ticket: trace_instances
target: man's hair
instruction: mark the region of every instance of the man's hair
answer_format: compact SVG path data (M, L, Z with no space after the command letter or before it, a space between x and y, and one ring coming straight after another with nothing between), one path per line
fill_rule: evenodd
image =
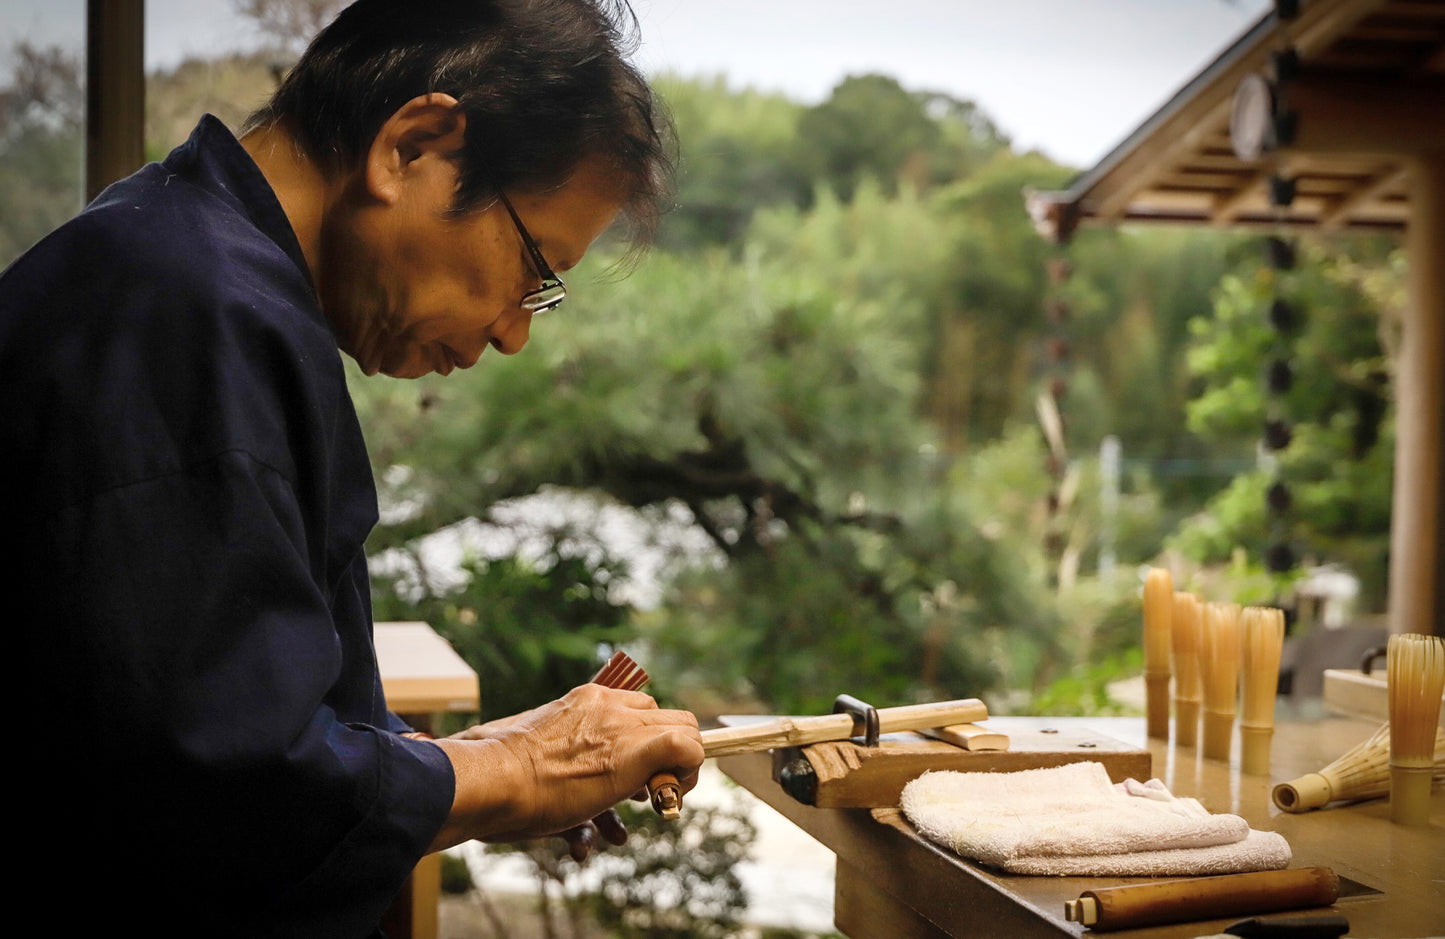
M612 168L625 195L622 210L639 244L652 235L672 178L670 126L644 77L627 59L637 44L637 22L626 0L357 0L316 36L266 105L249 117L247 129L281 121L325 172L333 175L359 166L382 125L408 100L435 91L456 97L466 118L464 150L457 154L459 181L453 211L461 213L492 203L499 191L514 189L546 191L563 185L582 161L596 157Z

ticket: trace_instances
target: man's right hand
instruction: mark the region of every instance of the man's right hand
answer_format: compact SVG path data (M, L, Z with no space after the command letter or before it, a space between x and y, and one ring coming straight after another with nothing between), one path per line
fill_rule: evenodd
M693 788L704 750L695 717L688 711L659 709L652 697L640 692L610 689L589 683L544 706L434 742L451 758L457 780L452 812L431 846L434 851L466 840L511 841L561 833L593 822L615 804L644 790L649 779L658 772L675 773L684 793Z

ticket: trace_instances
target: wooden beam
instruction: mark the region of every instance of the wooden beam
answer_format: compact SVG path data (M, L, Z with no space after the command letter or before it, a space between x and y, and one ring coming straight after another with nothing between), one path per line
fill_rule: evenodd
M86 199L91 200L107 185L135 171L144 164L144 0L87 0Z
M1409 300L1403 320L1395 380L1396 416L1395 466L1392 499L1389 586L1389 621L1391 631L1445 635L1445 416L1445 261L1445 154L1445 150L1410 161L1411 214L1407 235Z
M1304 61L1332 44L1358 22L1386 5L1387 0L1339 0L1331 4L1305 3L1296 19L1277 23L1269 33L1250 48L1231 51L1207 71L1208 79L1186 99L1171 103L1145 125L1148 133L1089 184L1089 190L1081 194L1085 214L1103 220L1124 218L1133 194L1151 187L1163 171L1186 162L1185 154L1213 135L1223 134L1227 140L1229 114L1235 89L1246 75L1267 70L1272 52L1292 46Z
M1298 77L1283 87L1285 107L1296 114L1295 136L1283 152L1413 154L1445 151L1445 121L1440 117L1445 99L1445 76L1422 75L1400 76L1344 70L1303 69Z
M1400 183L1406 176L1407 170L1402 166L1393 170L1381 173L1373 180L1332 204L1320 217L1320 228L1325 231L1335 231L1342 227L1349 214L1371 202Z
M1218 201L1211 214L1211 221L1215 224L1227 224L1235 219L1247 205L1260 199L1267 201L1266 189L1270 174L1267 170L1261 169L1244 184L1224 198Z

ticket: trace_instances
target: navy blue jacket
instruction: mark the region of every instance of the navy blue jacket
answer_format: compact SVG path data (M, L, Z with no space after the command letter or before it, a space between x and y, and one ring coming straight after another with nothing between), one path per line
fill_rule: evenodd
M32 893L61 877L68 897L87 896L99 923L136 923L153 934L363 936L373 933L381 913L446 817L455 790L450 764L437 746L398 736L407 727L386 709L375 664L364 540L377 519L376 491L334 336L317 303L299 245L271 188L223 124L208 116L171 156L108 188L92 205L15 262L0 281L0 492L9 502L2 532L21 560L0 566L11 602L5 635L22 648L24 732L34 737L23 765L26 840L10 848L35 877Z

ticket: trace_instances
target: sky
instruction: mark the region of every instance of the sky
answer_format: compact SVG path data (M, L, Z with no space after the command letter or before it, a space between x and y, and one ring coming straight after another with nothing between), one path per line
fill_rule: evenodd
M799 0L631 0L643 28L638 64L651 75L662 70L686 76L724 75L733 86L780 92L803 103L817 103L845 76L873 71L889 75L911 90L940 91L978 103L1020 150L1038 149L1059 162L1083 169L1095 164L1271 7L1268 0ZM234 12L234 0L147 0L147 60L149 68L172 66L186 57L255 44L256 31ZM15 39L81 45L85 3L80 0L0 0L0 46L7 50Z

